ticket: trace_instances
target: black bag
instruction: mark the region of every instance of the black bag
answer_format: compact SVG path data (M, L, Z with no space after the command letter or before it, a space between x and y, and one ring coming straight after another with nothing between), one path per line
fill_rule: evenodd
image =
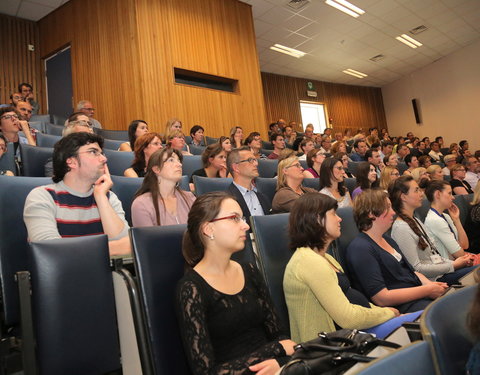
M400 345L390 342L378 339L374 335L355 330L343 329L338 331L327 333L323 332L319 333L319 337L310 341L299 344L294 347L295 351L290 360L282 370L281 375L314 375L318 374L327 375L341 374L347 370L358 362L369 362L377 358L364 355L378 346L385 346L398 349Z

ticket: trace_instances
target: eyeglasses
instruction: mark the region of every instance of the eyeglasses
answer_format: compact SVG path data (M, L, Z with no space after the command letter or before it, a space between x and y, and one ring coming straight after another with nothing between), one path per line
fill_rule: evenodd
M0 119L4 119L8 120L13 119L19 119L19 116L15 114L13 115L5 115L0 117Z
M285 167L288 168L294 167L297 168L303 168L301 164L302 163L297 163L293 164L289 166Z
M87 153L93 156L97 157L101 156L105 156L105 154L102 150L94 149L89 149L89 150L78 152L78 154L85 153Z
M400 176L400 173L398 172L393 172L389 175L392 176Z
M251 157L250 158L238 161L236 164L244 163L247 162L251 164L259 163L257 162L259 161L255 158Z
M333 168L339 169L337 170L343 171L345 168L341 166L336 166Z
M83 109L89 111L93 111L96 109L94 108L87 108L85 107L81 109Z
M228 216L213 219L209 222L214 222L224 220L231 220L236 223L238 223L242 222L246 223L246 218L236 214Z

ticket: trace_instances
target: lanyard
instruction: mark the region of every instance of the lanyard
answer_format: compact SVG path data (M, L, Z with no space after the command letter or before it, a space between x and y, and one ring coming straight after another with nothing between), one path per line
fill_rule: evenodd
M457 240L456 235L454 231L447 220L444 215L440 213L435 209L433 207L429 208L436 214L444 220L447 224L452 234L453 234L455 239Z
M433 243L430 240L427 234L423 228L421 224L420 225L418 221L414 216L413 218L415 222L416 222L417 226L420 230L423 238L427 241L430 247L432 254L436 254L440 255L440 254Z

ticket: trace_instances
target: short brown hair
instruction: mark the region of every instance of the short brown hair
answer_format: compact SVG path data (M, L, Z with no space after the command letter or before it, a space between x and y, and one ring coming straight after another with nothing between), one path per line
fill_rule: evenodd
M324 223L326 213L332 209L337 210L338 204L336 200L324 194L316 193L305 193L295 201L290 212L289 221L290 249L294 251L300 247L308 247L312 248L323 249L326 244L328 235Z
M361 231L366 231L371 228L376 217L378 217L388 209L388 205L387 201L388 195L383 191L379 189L368 189L357 195L353 203L353 209L354 217L357 227ZM374 218L371 217L373 214Z
M206 147L202 154L201 158L202 158L203 167L206 168L211 165L210 164L210 158L213 158L222 152L225 152L221 144L215 143Z

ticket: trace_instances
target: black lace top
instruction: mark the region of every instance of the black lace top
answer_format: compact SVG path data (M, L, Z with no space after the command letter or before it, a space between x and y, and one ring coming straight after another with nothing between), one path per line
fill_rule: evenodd
M227 374L236 375L253 373L247 367L264 360L275 358L281 366L289 360L279 340L288 338L280 321L274 310L273 304L261 276L253 264L242 265L245 278L244 288L238 293L234 295L225 294L214 289L194 270L188 271L180 281L177 287L177 314L186 354L193 374Z

